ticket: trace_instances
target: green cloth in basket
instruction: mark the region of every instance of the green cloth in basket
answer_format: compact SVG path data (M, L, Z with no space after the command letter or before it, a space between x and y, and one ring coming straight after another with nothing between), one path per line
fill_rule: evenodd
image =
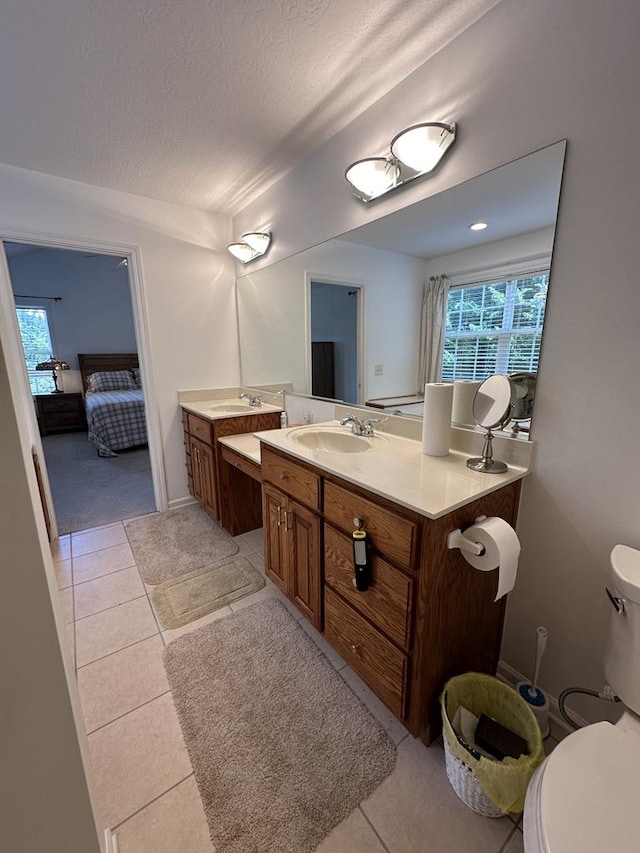
M440 698L444 736L452 753L471 768L478 782L489 799L505 812L519 812L523 811L526 792L532 774L545 757L541 733L535 716L530 708L516 691L496 678L485 674L471 672L451 678L446 684ZM483 713L493 718L526 740L529 754L516 759L507 757L500 761L484 758L476 759L459 741L451 725L451 721L460 705L478 717Z

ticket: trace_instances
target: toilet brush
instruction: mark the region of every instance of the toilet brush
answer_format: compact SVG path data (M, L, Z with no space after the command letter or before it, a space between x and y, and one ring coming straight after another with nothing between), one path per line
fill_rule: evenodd
M520 682L516 685L516 689L521 697L528 703L537 719L543 739L550 734L549 715L549 701L546 695L537 685L541 661L545 650L549 631L543 626L538 626L536 634L536 651L533 678L531 683Z

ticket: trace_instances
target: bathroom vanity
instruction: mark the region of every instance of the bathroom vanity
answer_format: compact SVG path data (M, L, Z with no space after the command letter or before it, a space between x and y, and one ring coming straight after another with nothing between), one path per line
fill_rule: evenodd
M471 670L495 674L499 657L506 599L495 602L497 572L476 572L457 550L447 550L447 536L453 529L469 527L479 515L499 516L515 527L521 480L527 469L512 467L503 475L478 474L466 468L466 454L455 452L444 458L425 458L418 442L376 434L374 450L315 449L316 431L309 429L314 438L305 444L290 440L296 430L280 430L255 436L261 440L265 558L265 572L409 730L429 744L440 730L439 692L449 676ZM352 537L355 524L367 531L372 572L370 588L362 593L355 588ZM350 445L348 430L333 427L326 432L345 436L344 446Z
M182 421L189 492L200 504L205 511L234 535L260 525L261 504L260 485L249 486L242 479L244 515L240 522L230 517L225 508L226 503L220 500L223 484L221 480L222 448L218 443L219 437L279 428L281 408L269 405L254 408L237 400L209 400L182 404Z

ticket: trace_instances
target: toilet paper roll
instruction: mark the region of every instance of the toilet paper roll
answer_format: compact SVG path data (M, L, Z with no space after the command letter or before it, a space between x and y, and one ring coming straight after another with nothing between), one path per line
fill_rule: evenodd
M463 532L464 536L471 541L478 542L484 547L484 552L481 556L477 556L467 551L461 550L465 560L476 569L483 571L489 571L499 568L498 587L494 602L513 589L515 583L518 560L521 548L519 540L515 531L504 519L497 517L489 517L478 521Z
M453 385L449 383L427 383L425 387L424 408L422 435L422 453L431 456L447 456L450 448L451 417L453 394Z
M473 411L473 401L476 393L482 382L474 380L454 380L453 387L452 422L464 424L474 424Z

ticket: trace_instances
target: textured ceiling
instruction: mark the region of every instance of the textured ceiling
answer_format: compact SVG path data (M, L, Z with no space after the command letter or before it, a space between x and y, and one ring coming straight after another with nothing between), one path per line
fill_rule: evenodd
M0 162L89 183L218 212L236 212L496 4L496 0L97 0L3 0L0 29Z

